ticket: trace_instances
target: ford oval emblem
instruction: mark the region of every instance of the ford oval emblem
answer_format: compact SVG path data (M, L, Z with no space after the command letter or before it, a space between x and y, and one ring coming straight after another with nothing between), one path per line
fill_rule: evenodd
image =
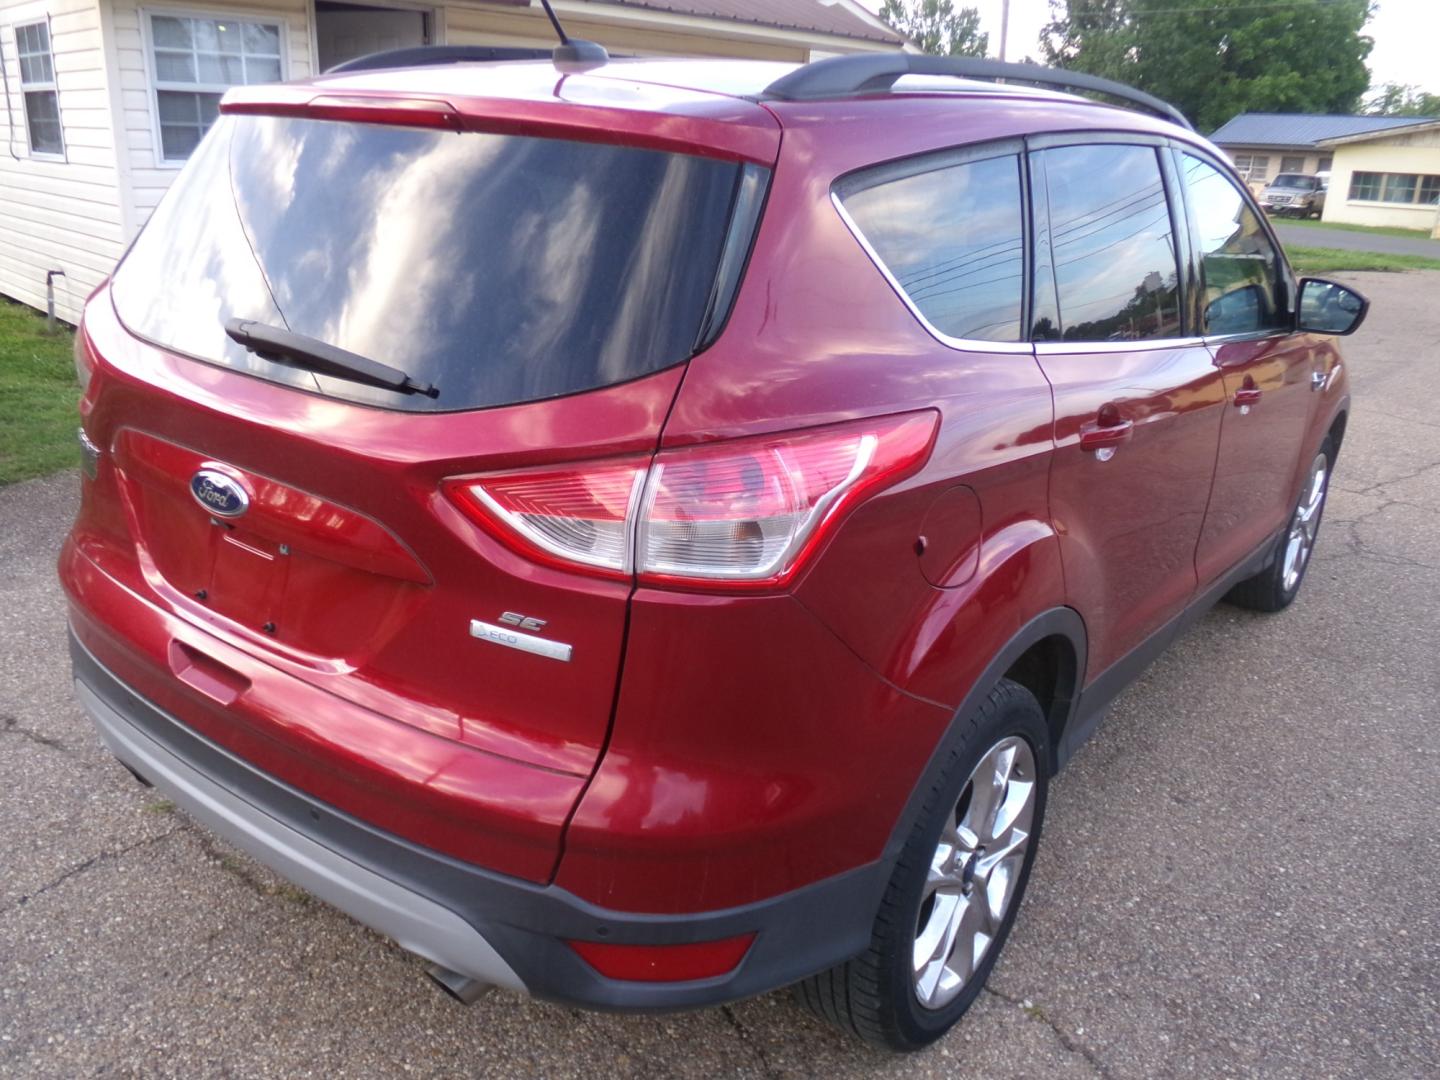
M215 469L203 468L194 474L190 482L190 490L196 501L211 514L228 518L238 517L246 512L250 502L249 495L236 480Z

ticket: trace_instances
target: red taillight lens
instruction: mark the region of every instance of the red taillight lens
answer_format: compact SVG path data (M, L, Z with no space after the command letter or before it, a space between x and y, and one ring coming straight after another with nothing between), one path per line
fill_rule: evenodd
M636 567L643 579L779 584L791 575L823 535L823 526L874 489L894 481L924 460L935 430L935 414L925 413L659 454L651 468L638 526Z
M549 468L446 482L451 496L468 515L507 542L520 541L530 554L548 562L557 560L562 564L577 564L604 573L627 576L631 571L631 521L645 475L646 458L561 468Z
M630 981L675 982L717 977L731 972L741 963L756 935L751 933L722 940L678 945L631 945L575 941L567 942L591 967L607 978Z
M75 370L82 396L88 391L94 367L94 359L90 352L86 334L81 329L74 334L73 343L73 358Z
M469 515L500 538L545 561L612 575L637 574L641 582L723 588L780 586L790 579L846 510L874 492L916 471L927 458L936 428L937 414L928 411L791 433L664 451L651 460L636 458L447 481L447 491Z

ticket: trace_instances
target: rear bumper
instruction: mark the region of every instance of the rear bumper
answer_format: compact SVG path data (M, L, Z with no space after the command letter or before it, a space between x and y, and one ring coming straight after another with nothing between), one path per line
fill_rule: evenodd
M163 712L114 676L71 635L76 693L116 757L153 783L193 817L299 885L418 954L472 978L558 1001L603 1009L666 1010L717 1004L765 992L836 964L864 949L885 878L884 863L871 864L774 898L726 910L683 915L659 915L613 911L593 905L556 886L537 885L465 863L377 829L266 774ZM754 932L755 943L735 971L720 977L689 982L651 983L607 979L594 971L564 942L574 940L661 945L715 940Z

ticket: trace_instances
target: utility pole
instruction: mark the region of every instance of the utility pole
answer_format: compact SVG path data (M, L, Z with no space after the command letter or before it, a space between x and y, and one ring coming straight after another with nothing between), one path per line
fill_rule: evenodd
M1007 59L1008 29L1010 6L1010 0L1002 0L1001 30L1000 35L999 59L1002 63Z

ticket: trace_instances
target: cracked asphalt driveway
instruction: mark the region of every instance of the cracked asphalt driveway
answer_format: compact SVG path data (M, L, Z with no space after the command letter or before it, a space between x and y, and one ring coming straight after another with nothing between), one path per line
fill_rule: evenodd
M1346 345L1356 403L1314 564L1299 602L1278 617L1217 608L1121 697L1098 733L1056 783L1029 898L989 992L949 1038L923 1054L897 1059L849 1043L778 995L673 1018L586 1014L498 993L465 1010L428 987L414 959L199 831L107 757L71 698L53 556L73 509L73 475L0 490L0 1075L77 1077L91 1074L286 1076L476 1075L613 1076L1106 1076L1420 1077L1440 1075L1440 555L1440 413L1432 406L1440 351L1440 275L1348 275L1375 300L1369 325Z

